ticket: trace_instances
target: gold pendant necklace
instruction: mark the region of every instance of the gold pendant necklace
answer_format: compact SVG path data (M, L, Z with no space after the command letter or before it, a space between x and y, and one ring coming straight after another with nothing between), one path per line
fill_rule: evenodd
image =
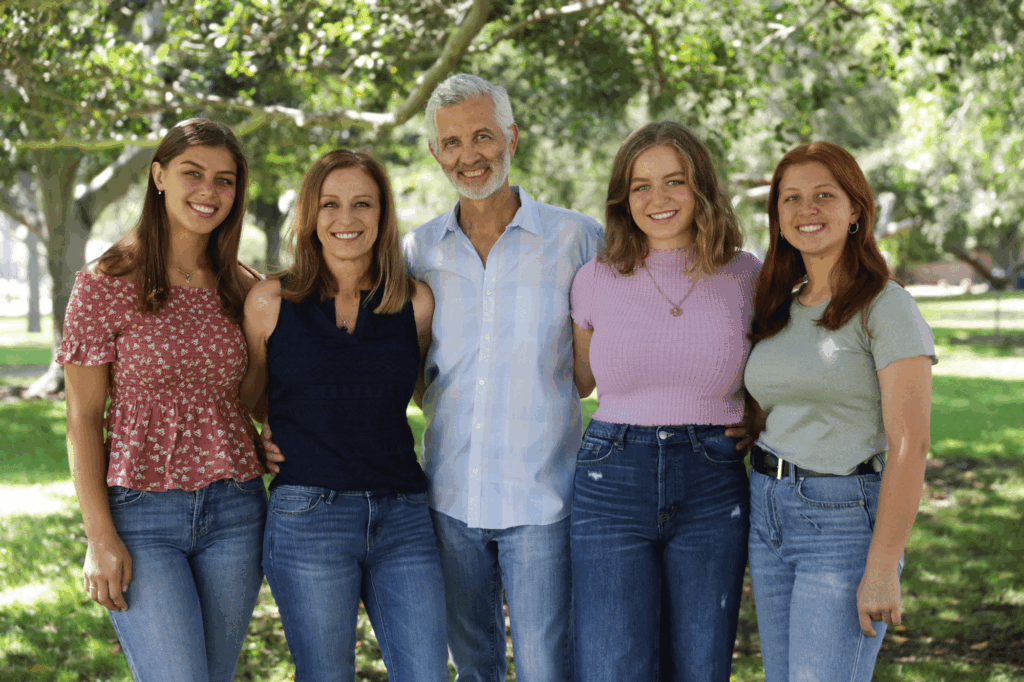
M198 267L188 272L175 265L174 267L179 273L183 275L187 283L191 284L191 279L193 274L199 269Z
M644 268L659 294L671 305L670 314L676 317L680 316L682 312L681 306L686 299L691 293L697 282L697 278L693 279L690 287L681 300L677 303L673 303L664 293L660 288L650 272L645 261L642 264Z

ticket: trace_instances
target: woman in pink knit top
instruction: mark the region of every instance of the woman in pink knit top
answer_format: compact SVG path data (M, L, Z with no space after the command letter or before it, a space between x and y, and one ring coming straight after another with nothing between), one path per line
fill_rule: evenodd
M572 287L576 382L582 396L598 388L601 404L589 424L578 455L571 529L577 681L631 680L728 681L747 551L749 495L737 428L744 411L742 371L750 347L747 340L759 260L740 250L742 238L728 198L721 190L708 149L686 128L672 121L645 125L625 140L615 159L606 202L606 250L579 270Z
M266 497L250 423L240 407L237 388L246 368L247 349L240 325L246 291L257 279L237 261L247 185L247 164L237 139L227 126L198 118L176 124L155 150L138 227L99 258L95 273L79 272L69 302L57 361L65 365L69 459L85 526L84 587L91 599L106 607L136 680L231 680L262 580L261 559Z

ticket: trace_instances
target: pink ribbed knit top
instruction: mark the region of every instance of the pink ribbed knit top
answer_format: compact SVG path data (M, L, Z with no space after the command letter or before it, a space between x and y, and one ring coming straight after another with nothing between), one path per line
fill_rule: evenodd
M579 327L594 330L590 348L590 360L600 400L594 418L607 422L643 425L729 424L741 420L743 413L742 373L750 347L746 337L753 315L753 295L761 263L750 253L740 252L714 275L685 273L694 253L692 248L668 251L651 251L645 263L651 275L641 266L628 278L595 259L585 264L576 275L571 292L572 318ZM673 316L670 311L683 297L680 316ZM652 277L665 296L658 292Z

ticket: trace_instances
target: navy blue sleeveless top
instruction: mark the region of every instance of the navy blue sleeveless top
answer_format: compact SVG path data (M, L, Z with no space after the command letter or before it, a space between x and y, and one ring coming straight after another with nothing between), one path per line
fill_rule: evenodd
M317 294L298 304L282 299L277 325L267 342L269 419L274 441L286 458L270 487L285 484L322 487L339 491L363 491L389 489L407 493L426 492L427 480L415 457L414 440L405 412L414 390L419 364L419 349L411 301L398 314L375 314L382 292L367 302L365 291L354 330L346 332L336 326L334 298L322 302Z

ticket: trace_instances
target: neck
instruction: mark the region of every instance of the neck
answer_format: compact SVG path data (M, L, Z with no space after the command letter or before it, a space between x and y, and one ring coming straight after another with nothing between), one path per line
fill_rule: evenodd
M833 293L832 288L831 275L838 262L838 258L819 258L812 256L803 256L804 262L808 277L807 281L800 294L801 302L815 304L832 297Z
M344 299L358 298L362 290L370 286L370 260L368 255L366 258L355 261L334 261L326 259L327 266L333 277L337 288L336 297Z
M199 235L186 230L177 230L171 229L169 239L168 265L190 273L208 265L206 254L206 250L209 240L209 235Z
M473 231L480 232L492 232L500 234L512 221L522 203L507 181L499 190L489 197L479 200L475 200L460 196L459 207L459 226L468 234Z

